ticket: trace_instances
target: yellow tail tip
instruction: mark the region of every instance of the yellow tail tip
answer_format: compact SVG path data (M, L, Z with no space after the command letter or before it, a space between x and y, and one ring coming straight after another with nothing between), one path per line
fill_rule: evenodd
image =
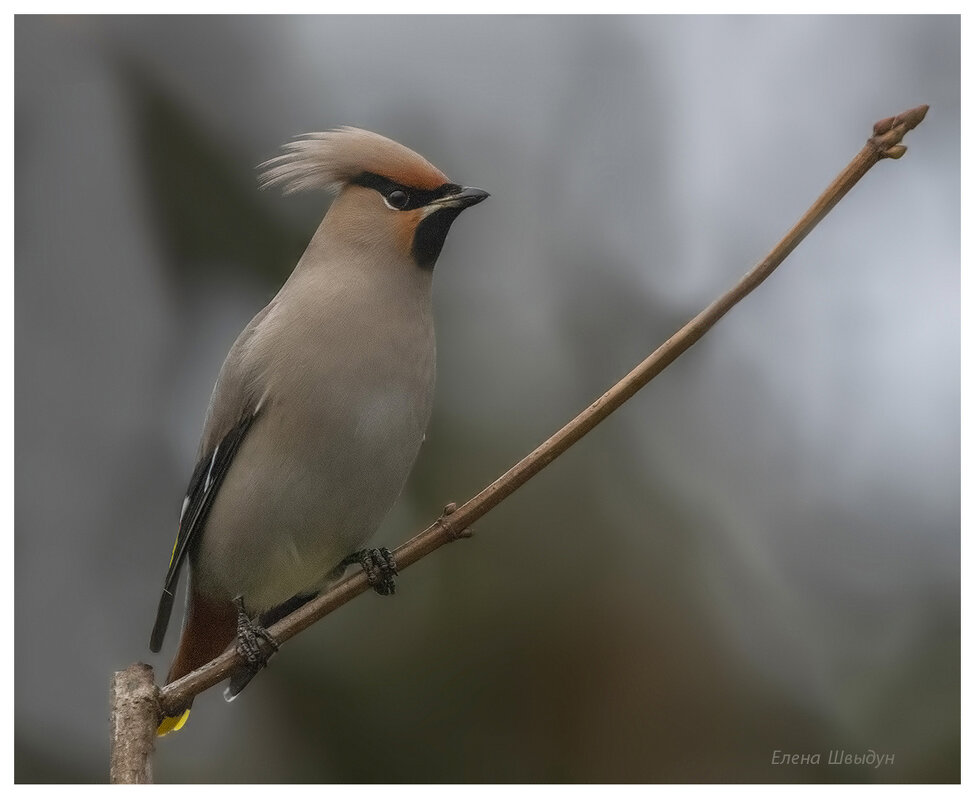
M186 709L180 716L170 717L165 717L157 729L157 736L162 737L173 731L179 731L185 724L190 714L190 709Z

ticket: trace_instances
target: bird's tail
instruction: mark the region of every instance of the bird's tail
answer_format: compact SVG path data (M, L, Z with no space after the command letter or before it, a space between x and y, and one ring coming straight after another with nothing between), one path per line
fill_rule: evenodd
M231 602L208 599L191 590L183 629L177 653L167 676L168 684L190 673L218 656L235 640L238 613ZM181 729L189 717L190 705L179 713L165 718L157 729L157 735L162 736Z
M173 731L179 731L188 719L190 712L190 708L188 707L178 716L168 716L163 718L162 722L157 729L157 736L162 737Z

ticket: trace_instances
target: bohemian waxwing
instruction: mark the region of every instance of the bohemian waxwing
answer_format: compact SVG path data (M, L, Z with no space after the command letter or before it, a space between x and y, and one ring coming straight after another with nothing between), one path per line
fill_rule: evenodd
M208 408L195 469L192 474L150 644L158 653L166 631L181 566L189 558L187 601L181 640L166 681L171 682L212 660L235 641L249 663L233 677L225 696L232 699L264 663L266 650L276 647L263 630L338 579L348 563L361 562L377 592L392 593L395 567L387 550L360 551L399 495L420 448L431 410L435 373L435 342L431 297L432 272L450 226L462 210L489 197L482 189L460 187L416 152L375 133L349 127L307 135L285 146L285 153L261 165L263 186L281 186L286 193L321 187L338 193L288 281L238 337L221 368ZM190 712L163 721L159 734L181 728Z

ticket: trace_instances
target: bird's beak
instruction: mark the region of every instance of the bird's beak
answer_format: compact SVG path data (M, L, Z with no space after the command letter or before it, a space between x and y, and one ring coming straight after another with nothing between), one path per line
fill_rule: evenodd
M489 197L489 193L481 189L473 187L464 187L458 192L433 201L427 205L430 207L441 207L454 208L461 210L479 203Z

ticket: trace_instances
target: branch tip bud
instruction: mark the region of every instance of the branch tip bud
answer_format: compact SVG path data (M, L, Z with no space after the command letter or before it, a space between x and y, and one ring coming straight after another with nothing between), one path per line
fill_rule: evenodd
M896 124L904 125L907 130L911 130L921 123L925 117L929 109L928 105L924 104L904 112L896 118Z
M873 135L868 141L874 147L881 158L892 158L897 159L904 155L907 149L899 144L905 135L923 121L929 108L927 105L921 105L893 117L883 119L874 124Z

